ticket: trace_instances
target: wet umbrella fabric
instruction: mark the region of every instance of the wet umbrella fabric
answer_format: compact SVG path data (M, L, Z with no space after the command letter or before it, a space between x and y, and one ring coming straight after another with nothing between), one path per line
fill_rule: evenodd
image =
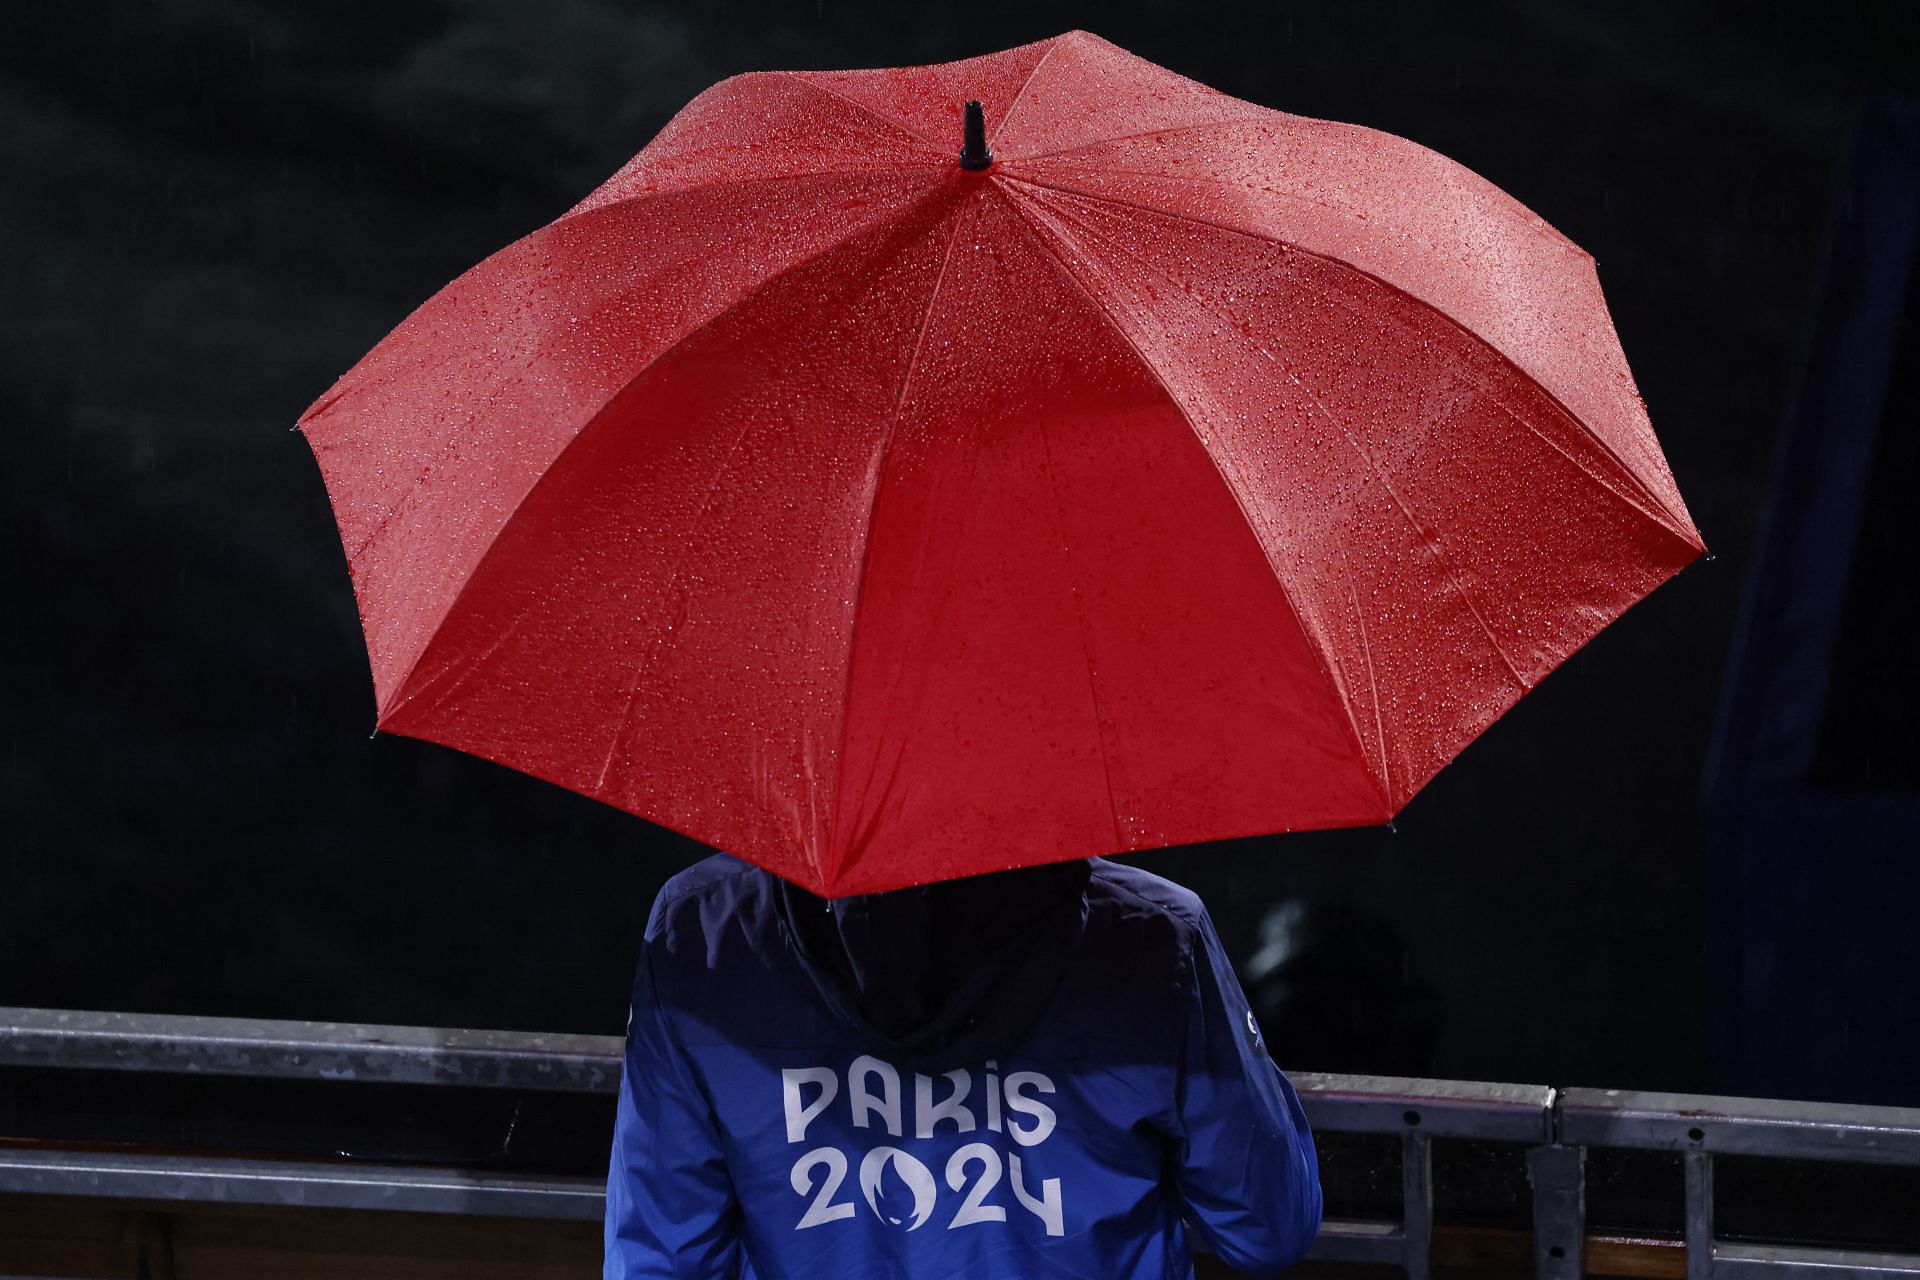
M1633 385L1588 255L1484 180L1407 140L1239 102L1079 32L982 58L908 70L743 74L703 92L622 170L565 216L486 260L423 305L304 415L353 571L383 730L442 742L556 782L730 850L818 894L847 895L1077 856L1268 832L1382 822L1545 673L1702 550ZM985 156L960 157L965 101L981 101Z

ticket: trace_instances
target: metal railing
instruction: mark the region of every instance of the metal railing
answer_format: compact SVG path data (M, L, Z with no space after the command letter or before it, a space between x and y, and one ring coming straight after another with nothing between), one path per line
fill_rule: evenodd
M1920 1256L1717 1241L1713 1225L1714 1158L1721 1154L1812 1161L1920 1166L1920 1110L1603 1090L1302 1073L1292 1076L1316 1132L1397 1135L1402 1153L1402 1210L1398 1222L1329 1219L1309 1256L1323 1261L1397 1264L1411 1280L1428 1276L1433 1228L1432 1141L1461 1139L1525 1145L1532 1192L1536 1274L1548 1280L1570 1280L1585 1272L1586 1151L1597 1147L1681 1152L1685 1170L1685 1245L1687 1278L1920 1276ZM604 1094L617 1088L623 1047L619 1038L0 1008L0 1066L420 1085ZM584 1220L603 1216L601 1178L515 1175L427 1166L360 1166L170 1154L107 1154L43 1147L0 1147L0 1193Z

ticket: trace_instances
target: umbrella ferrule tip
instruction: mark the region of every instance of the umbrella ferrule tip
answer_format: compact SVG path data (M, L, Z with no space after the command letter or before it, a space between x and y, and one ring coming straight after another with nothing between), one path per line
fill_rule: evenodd
M993 158L986 141L983 104L976 100L965 102L963 117L963 147L959 154L959 163L962 169L973 171L983 171L992 165Z

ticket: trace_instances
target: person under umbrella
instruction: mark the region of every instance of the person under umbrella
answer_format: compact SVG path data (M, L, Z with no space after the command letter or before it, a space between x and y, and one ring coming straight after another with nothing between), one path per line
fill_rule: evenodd
M656 906L639 974L609 1204L610 1275L1186 1275L1188 1227L1245 1270L1273 1269L1305 1249L1318 1209L1310 1138L1197 902L1145 873L1076 858L1273 832L1383 823L1538 680L1704 549L1636 393L1588 255L1488 182L1403 139L1239 102L1079 31L996 54L931 67L738 75L700 94L632 161L566 215L483 262L418 310L302 417L348 551L383 730L440 742L529 772L730 851L676 880Z
M1149 873L1098 858L826 902L749 864L720 854L671 879L655 902L636 979L608 1185L605 1268L607 1278L1093 1276L1117 1280L1190 1276L1190 1235L1246 1275L1276 1275L1307 1251L1320 1224L1321 1196L1314 1146L1296 1092L1275 1065L1205 910L1192 893Z

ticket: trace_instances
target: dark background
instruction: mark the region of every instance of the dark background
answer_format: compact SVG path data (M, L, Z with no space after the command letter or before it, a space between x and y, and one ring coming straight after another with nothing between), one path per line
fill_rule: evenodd
M1509 191L1594 254L1623 343L1688 504L1717 558L1689 568L1547 680L1384 829L1258 840L1143 857L1206 897L1269 1024L1283 1066L1650 1088L1743 1088L1776 1035L1806 1032L1753 1000L1753 965L1780 967L1763 926L1725 908L1732 884L1769 892L1702 786L1770 505L1770 459L1801 395L1831 246L1856 224L1844 174L1863 109L1920 85L1920 40L1902 4L1261 4L1019 5L480 3L148 3L8 6L0 16L0 441L0 1006L4 1004L617 1032L650 897L699 847L581 798L437 747L370 734L373 699L345 567L316 467L290 424L415 304L475 261L566 210L707 83L741 70L944 61L1084 26L1154 60L1258 103L1388 129L1449 154ZM1913 793L1912 676L1883 677L1904 655L1914 401L1889 408L1861 579L1840 604L1851 628L1816 781L1841 791ZM1795 927L1858 952L1841 1057L1912 1042L1911 903L1897 875L1871 923L1817 888L1834 851L1806 841ZM1876 869L1920 862L1900 825L1865 820L1832 873L1873 889ZM1811 1068L1773 1083L1793 1093L1920 1103L1920 1077L1889 1087ZM1802 957L1796 980L1815 993L1830 976Z

